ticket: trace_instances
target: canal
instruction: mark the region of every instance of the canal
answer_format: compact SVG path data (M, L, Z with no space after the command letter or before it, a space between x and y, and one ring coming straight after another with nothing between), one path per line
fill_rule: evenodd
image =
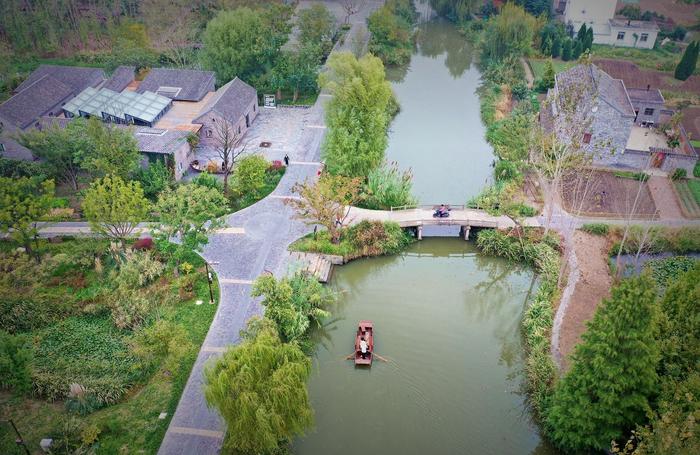
M449 22L435 20L419 27L417 48L408 67L387 68L387 74L402 109L391 123L386 157L388 161L396 161L403 170L409 168L413 171L414 193L422 204L463 204L471 197L477 194L492 177L491 163L494 159L491 146L485 141L485 128L481 121L479 99L475 93L480 81L480 73L477 67L473 48Z
M540 437L523 395L523 353L520 334L520 322L533 281L532 271L493 257L481 255L472 243L457 239L455 231L453 238L427 238L400 255L361 260L336 268L330 285L341 294L338 306L332 310L333 318L316 332L317 342L309 391L315 415L315 428L293 443L294 453L302 455L399 454L530 454L547 455L555 453ZM387 158L403 168L413 168L414 191L422 203L462 203L479 192L491 175L492 152L484 137L476 91L480 75L473 61L473 51L451 24L436 21L420 26L418 45L409 66L387 71L403 109L392 123ZM343 359L352 351L358 320L372 319L376 332L376 352L390 361L375 360L371 368L355 368L352 362Z

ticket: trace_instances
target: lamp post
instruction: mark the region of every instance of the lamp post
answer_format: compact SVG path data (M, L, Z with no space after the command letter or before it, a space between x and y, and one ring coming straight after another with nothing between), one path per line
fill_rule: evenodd
M13 421L14 420L9 419L6 421L10 423L10 424L13 428L17 436L15 440L16 445L22 447L27 455L31 455L22 437Z
M214 299L212 287L213 278L212 274L209 269L208 264L208 263L205 259L205 266L209 291L210 297L210 304L214 304ZM213 262L210 264L215 265L219 264L219 262Z

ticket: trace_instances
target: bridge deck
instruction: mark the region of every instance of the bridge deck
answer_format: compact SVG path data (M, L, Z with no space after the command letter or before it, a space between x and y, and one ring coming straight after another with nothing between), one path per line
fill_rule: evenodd
M347 224L355 224L365 220L370 221L392 221L397 223L402 227L413 227L433 225L443 225L477 227L494 228L507 228L515 225L512 219L506 216L493 216L482 210L470 209L452 209L448 218L433 218L433 210L420 208L403 210L389 211L373 210L351 207L347 219ZM537 218L525 219L524 226L539 226Z

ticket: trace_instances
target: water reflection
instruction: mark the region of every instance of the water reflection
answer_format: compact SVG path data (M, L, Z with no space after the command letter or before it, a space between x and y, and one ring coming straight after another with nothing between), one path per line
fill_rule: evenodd
M428 239L415 245L404 255L357 261L337 269L333 281L334 288L346 290L340 305L334 312L335 320L324 325L323 334L326 343L318 347L309 389L316 416L316 428L310 435L295 442L295 454L350 454L371 447L371 453L394 454L450 454L454 453L519 454L535 450L541 441L529 415L521 389L522 352L519 327L525 297L531 284L531 273L499 259L482 257L470 243L457 239ZM351 363L341 360L351 351L357 320L370 319L375 323L377 353L392 360L388 363L378 361L369 369L355 369Z
M389 143L386 154L388 161L397 161L401 168L411 168L414 176L414 193L422 203L431 204L439 203L462 204L472 196L476 195L493 176L490 164L494 157L491 147L484 139L485 130L480 117L480 104L475 92L480 82L480 73L473 63L473 51L471 46L457 31L454 26L443 21L433 21L419 26L416 49L409 65L397 68L387 68L387 74L401 106L401 110L390 126Z

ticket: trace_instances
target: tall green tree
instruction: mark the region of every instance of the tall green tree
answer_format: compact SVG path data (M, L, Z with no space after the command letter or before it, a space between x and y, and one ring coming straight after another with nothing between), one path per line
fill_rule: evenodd
M528 52L532 45L537 25L537 19L528 13L520 6L508 2L501 9L500 14L489 19L484 34L484 41L482 47L482 54L486 59L500 60L508 56L521 56Z
M698 41L694 41L689 44L675 70L674 77L680 80L686 80L694 73L697 64L700 48L700 44Z
M403 64L409 62L413 46L412 38L413 34L412 30L415 20L415 8L412 2L405 0L391 0L371 14L368 19L368 29L370 33L369 50L388 64Z
M20 140L23 145L30 149L33 153L47 164L47 168L55 179L68 184L76 191L78 190L78 179L81 169L80 156L91 147L89 138L86 133L86 120L80 117L71 122L64 129L56 126L44 130L32 129L21 135Z
M234 179L236 191L241 194L249 194L258 195L265 184L265 174L270 164L265 158L260 155L249 155L240 161L234 171Z
M124 182L119 176L107 176L102 179L94 181L87 191L82 205L84 213L90 224L92 230L104 236L119 241L123 246L127 239L132 238L137 224L146 220L150 205L139 182L134 181Z
M555 83L555 72L552 60L548 59L545 64L545 66L543 75L540 86L544 90L546 90L554 87Z
M570 61L572 59L573 55L573 41L570 39L566 38L564 41L562 48L561 57L562 55L562 60L566 61Z
M17 179L0 177L0 232L7 234L13 240L21 244L28 255L33 256L32 241L38 234L37 222L49 212L54 196L54 180L47 180L40 183L33 179L24 177Z
M218 81L225 83L237 76L244 79L264 73L279 54L281 45L285 43L282 37L288 34L290 27L284 20L280 25L272 14L264 10L255 10L245 7L234 10L225 10L218 13L207 25L203 35L203 41L204 45L202 58L205 66L216 73Z
M312 323L320 324L320 320L331 315L326 309L334 302L334 295L321 285L315 276L300 271L289 277L278 280L270 275L264 275L256 279L251 295L255 297L263 297L262 304L265 308L265 317L275 322L281 336L285 342L297 340L307 334Z
M141 158L136 140L130 130L108 125L93 117L87 121L85 132L88 139L89 148L78 151L78 159L81 163L81 167L88 171L93 177L103 177L107 175L118 176L125 180L129 179L131 175L138 167Z
M297 24L299 31L299 40L303 47L309 45L319 46L325 54L330 52L332 45L335 32L336 22L335 16L331 13L325 5L319 4L315 4L308 8L303 9L298 13Z
M326 115L328 130L323 147L323 156L329 172L347 176L366 176L369 171L382 163L387 142L387 130L390 118L390 110L394 102L392 89L385 77L384 67L380 59L368 54L359 59L347 52L332 53L327 63L328 70L320 75L320 85L329 89L334 95L333 99L329 102Z
M208 244L208 234L226 225L219 217L227 211L227 200L219 190L195 184L191 185L181 185L176 190L166 189L159 197L156 207L159 214L160 224L156 238L162 248L173 256L177 263L190 251L200 251L203 245ZM178 244L170 243L171 239L178 240Z
M219 359L205 370L204 394L209 406L217 409L227 424L226 448L247 453L271 453L283 448L293 437L301 434L313 424L313 415L306 386L311 369L311 362L295 343L282 343L273 322L264 320L252 323L259 326L249 331L241 344L231 348Z
M568 450L603 450L609 447L611 441L619 438L636 424L645 420L646 413L650 410L649 401L657 390L658 380L656 369L658 361L658 348L655 336L655 327L657 320L656 293L653 281L647 275L624 280L612 290L611 297L603 301L589 325L573 355L571 369L556 386L547 419L553 440L561 447Z

